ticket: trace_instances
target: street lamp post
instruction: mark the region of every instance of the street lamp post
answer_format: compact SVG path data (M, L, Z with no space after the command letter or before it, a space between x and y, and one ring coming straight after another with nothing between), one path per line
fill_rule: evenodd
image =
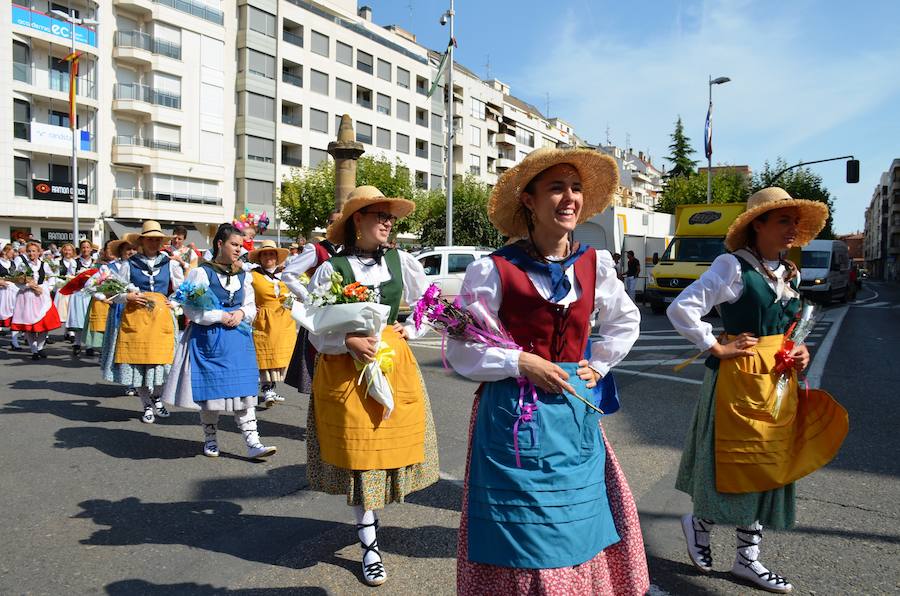
M78 189L77 158L77 150L78 140L76 120L77 116L75 107L76 81L77 76L70 76L70 128L72 139L71 172L70 190L72 199L73 219L73 238L72 243L77 246L79 238ZM76 39L76 25L97 25L98 21L91 19L82 19L75 16L74 9L71 14L58 10L51 10L52 13L70 24L71 57L69 68L77 70ZM76 70L71 74L78 73Z
M712 86L727 83L732 79L725 77L720 77L713 79L710 74L708 83L709 95L709 102L704 141L705 152L708 160L707 179L707 204L711 203L712 192L711 187L711 179L712 175L711 171L712 165L711 159L712 153L712 145L711 141L712 133L712 124L711 120L712 116Z
M454 62L454 0L450 0L450 9L441 16L440 22L443 26L449 21L450 36L451 42L448 46L448 58L449 62L447 74L448 102L448 111L447 156L447 181L446 220L445 241L448 246L453 246L453 175L454 165L453 152L454 122L453 72Z

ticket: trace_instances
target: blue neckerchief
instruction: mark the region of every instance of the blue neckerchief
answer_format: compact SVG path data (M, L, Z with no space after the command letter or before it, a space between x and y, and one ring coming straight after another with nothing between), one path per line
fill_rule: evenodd
M518 244L510 244L498 250L494 254L501 256L524 272L531 272L543 275L550 278L551 295L549 300L556 303L566 297L571 290L571 282L566 275L566 270L572 265L590 248L583 244L571 255L561 262L545 262L537 261L531 256Z

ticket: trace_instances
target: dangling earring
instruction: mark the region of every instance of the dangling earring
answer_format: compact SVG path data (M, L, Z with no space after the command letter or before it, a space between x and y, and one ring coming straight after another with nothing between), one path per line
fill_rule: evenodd
M360 232L357 231L356 234L356 241L358 242L362 237L360 233Z

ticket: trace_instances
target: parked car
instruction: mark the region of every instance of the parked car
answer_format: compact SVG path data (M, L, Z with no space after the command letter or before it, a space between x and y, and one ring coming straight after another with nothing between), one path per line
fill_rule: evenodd
M802 295L824 303L828 303L835 299L840 299L843 303L847 301L851 294L850 281L850 261L848 245L844 242L836 240L814 240L802 248L801 276L800 289Z
M443 296L451 300L459 294L466 269L470 263L491 253L496 249L488 247L466 246L440 246L436 247L426 247L413 254L422 265L429 285L435 283L441 290ZM402 303L400 309L400 316L408 314L410 310L408 305Z

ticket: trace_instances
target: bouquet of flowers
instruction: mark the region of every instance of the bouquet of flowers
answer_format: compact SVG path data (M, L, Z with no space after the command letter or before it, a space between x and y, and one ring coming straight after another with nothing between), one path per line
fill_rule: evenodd
M98 300L106 300L120 294L136 291L138 290L133 284L128 284L107 270L103 270L91 277L84 285L84 291L92 295Z
M292 316L298 323L315 335L361 333L377 338L375 359L369 363L355 362L360 374L357 384L367 381L367 393L385 408L383 419L388 419L394 408L393 392L385 375L393 370L393 350L379 337L390 315L390 306L378 303L379 293L357 282L344 285L343 278L338 272L334 272L328 285L314 289L303 301L294 301Z
M221 310L223 307L214 292L210 290L208 284L199 284L189 281L183 281L170 297L170 301L182 306L186 306L203 311L216 310ZM252 337L252 329L250 325L246 320L242 320L236 328L247 336Z
M16 284L23 285L27 282L28 279L34 279L34 271L27 261L19 263L15 270L10 271L10 273L3 277L4 281Z
M45 257L41 259L43 263L46 263L54 275L59 272L59 263L53 259L49 257Z
M775 390L776 396L772 414L776 419L779 415L783 400L787 392L795 365L795 359L790 356L790 352L797 346L802 345L815 325L818 308L814 303L804 300L797 319L787 330L781 350L775 355L776 365L774 370L777 377Z

